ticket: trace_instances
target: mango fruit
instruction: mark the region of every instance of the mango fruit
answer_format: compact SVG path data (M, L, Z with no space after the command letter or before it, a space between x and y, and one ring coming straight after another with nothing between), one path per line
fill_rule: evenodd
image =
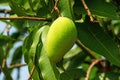
M55 63L59 62L63 57L65 54L66 53L71 49L75 42L77 38L77 32L76 27L73 21L70 19L66 17L58 17L51 25L46 38L46 42L45 46L47 55L50 60Z

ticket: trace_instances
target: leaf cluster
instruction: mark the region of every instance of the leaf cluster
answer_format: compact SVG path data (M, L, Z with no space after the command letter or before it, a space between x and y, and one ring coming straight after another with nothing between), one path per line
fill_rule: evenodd
M8 20L10 21L0 20L10 26L9 28L9 32L7 33L10 33L11 28L17 29L16 30L16 31L9 35L4 34L5 30L0 33L0 67L1 69L0 74L3 70L5 77L4 75L4 80L8 79L12 80L11 74L14 69L15 68L9 68L9 66L17 64L22 64L23 57L26 64L27 64L30 75L31 80L83 80L86 78L86 74L92 62L96 59L104 59L104 61L97 64L92 68L89 76L89 80L108 80L106 79L115 80L119 80L120 74L120 60L119 62L120 56L120 18L119 11L120 13L119 5L114 2L118 0L116 0L110 1L112 0L95 0L89 1L91 0L84 0L87 5L94 18L94 19L98 21L97 23L91 22L87 12L83 5L85 5L79 0L25 0L9 0L9 2L5 0L0 0L0 5L10 6L11 10L8 10L8 13L4 13L4 9L0 9L0 12L6 15L7 14L11 17L24 17L22 16L30 17L47 18L45 19L49 18L53 21L45 21L25 20L27 19L19 20ZM75 44L72 49L68 51L68 52L59 63L56 64L51 62L47 56L46 55L45 46L44 48L46 36L50 26L52 22L59 16L67 17L73 20L76 26L78 33L78 38L79 44L77 41ZM7 65L3 68L2 68L4 57L6 60L10 59L12 60L8 63L11 65ZM20 67L16 67L18 71L17 78L18 80L19 78ZM56 11L55 7L57 7L60 13ZM55 5L57 1L57 6L55 6ZM13 50L13 51L11 55L11 50ZM18 45L16 48L16 44ZM17 44L20 43L20 45Z

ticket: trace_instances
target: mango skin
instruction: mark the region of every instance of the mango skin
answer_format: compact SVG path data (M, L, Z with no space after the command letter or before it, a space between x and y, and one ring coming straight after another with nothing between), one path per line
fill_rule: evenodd
M51 24L53 25L51 25L46 38L46 43L45 47L46 49L47 55L52 62L56 63L60 61L65 54L66 53L71 49L75 42L77 38L77 31L74 23L71 19L64 17L59 17Z

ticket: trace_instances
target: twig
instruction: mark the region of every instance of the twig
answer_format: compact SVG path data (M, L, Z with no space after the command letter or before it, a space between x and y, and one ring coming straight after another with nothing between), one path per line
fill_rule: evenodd
M95 65L102 61L104 61L104 59L96 59L96 61L95 59L89 67L86 74L85 80L89 80L90 73L92 69L94 66Z
M43 21L52 21L52 19L48 18L44 18L32 17L26 17L22 16L24 17L0 17L0 20L30 20Z
M1 9L0 8L0 13L10 13L11 10Z
M35 66L33 66L32 70L31 70L29 78L26 80L30 80L35 70Z
M92 51L88 50L77 38L76 43L85 53L87 53L91 58L96 59L98 59L90 52Z
M84 7L87 12L88 16L89 16L91 21L94 22L99 22L97 21L93 18L91 11L90 13L90 10L84 0L81 0Z
M62 16L60 14L59 8L58 10L58 6L59 0L56 0L55 4L51 12L52 14L54 11L55 10L57 12L58 16Z
M2 68L1 66L2 70L5 68L6 62L6 57L4 56L2 63Z
M7 43L6 46L6 52L3 59L2 64L2 69L3 71L6 66L6 60L9 53L9 43ZM9 27L7 23L6 28L7 36L9 36ZM6 14L4 16L6 17L7 12L5 10L4 14Z
M9 44L7 42L6 47L6 54L4 56L2 63L2 68L3 70L6 66L6 59L9 52L8 53L9 49L8 51L9 47Z
M19 68L17 67L27 66L27 64L14 64L16 65L12 65L8 67L8 69Z

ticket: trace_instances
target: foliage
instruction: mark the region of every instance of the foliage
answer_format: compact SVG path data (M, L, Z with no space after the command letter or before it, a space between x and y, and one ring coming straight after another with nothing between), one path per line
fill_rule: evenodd
M23 60L22 56L24 56L24 60L26 63L28 67L31 79L34 80L84 80L86 77L86 73L87 73L91 63L93 63L95 59L106 59L103 61L96 64L92 69L89 76L89 80L119 80L120 74L120 60L119 62L120 56L120 5L119 0L85 0L86 3L92 15L98 22L92 22L87 14L87 12L83 5L82 0L59 0L58 4L56 6L56 0L9 0L9 2L6 0L0 0L0 5L8 6L12 9L7 11L7 13L4 13L4 9L0 9L0 13L7 14L11 17L17 18L18 17L28 17L41 18L45 18L45 20L44 21L28 20L24 18L22 19L24 20L8 20L10 21L0 20L5 23L6 23L7 26L9 25L12 27L6 27L8 30L9 28L8 34L11 29L13 26L17 31L9 35L10 34L6 35L5 36L4 31L0 33L0 67L2 71L0 71L0 74L3 70L5 80L8 79L12 80L11 74L14 69L15 68L10 68L9 66L17 64L21 64L22 58ZM78 37L79 43L76 42L73 48L70 50L68 52L61 61L56 64L51 62L46 55L45 47L45 42L46 36L50 26L52 23L58 16L62 16L67 17L73 20L76 25L76 26L78 33ZM10 65L5 65L5 67L3 67L3 62L4 58L7 59L11 56L11 51L14 47L14 45L19 42L22 42L23 44L19 46L15 49L13 53L12 58ZM16 69L18 69L18 76L19 74L19 68L23 66L20 66ZM50 21L46 20L50 18ZM113 76L115 77L110 77Z

